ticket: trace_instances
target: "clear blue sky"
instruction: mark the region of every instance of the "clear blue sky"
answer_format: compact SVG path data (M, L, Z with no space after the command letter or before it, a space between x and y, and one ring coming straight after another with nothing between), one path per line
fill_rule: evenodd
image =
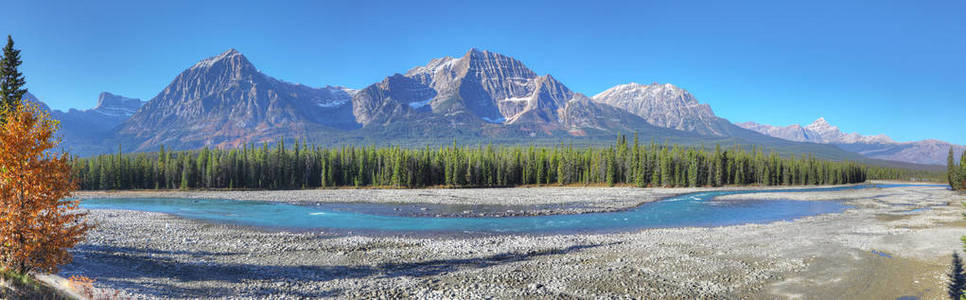
M966 1L773 1L736 2L732 1L580 1L569 3L562 1L451 1L429 2L405 1L262 1L245 5L242 1L5 1L0 33L12 34L23 57L28 89L55 108L90 108L101 90L149 100L165 87L176 75L199 60L234 47L243 53L262 71L276 78L313 86L338 85L360 88L439 56L458 56L474 46L519 58L538 74L551 74L575 90L591 96L614 85L629 82L669 82L692 91L701 102L710 104L718 115L735 122L750 121L780 125L808 123L821 116L847 131L868 134L885 133L900 141L936 138L966 145Z

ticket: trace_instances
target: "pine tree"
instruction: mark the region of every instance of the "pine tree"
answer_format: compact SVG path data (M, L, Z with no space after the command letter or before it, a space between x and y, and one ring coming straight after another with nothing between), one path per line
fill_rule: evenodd
M21 63L20 56L19 58L20 50L13 49L14 43L12 39L8 34L8 40L6 45L3 49L3 56L0 60L0 123L2 123L7 110L13 110L18 107L27 91L26 89L22 88L25 83L25 79L22 73L17 70Z

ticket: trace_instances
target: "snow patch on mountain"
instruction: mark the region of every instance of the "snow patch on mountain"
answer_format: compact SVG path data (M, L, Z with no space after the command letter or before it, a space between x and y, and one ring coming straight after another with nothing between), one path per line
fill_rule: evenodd
M320 98L317 103L318 106L324 108L333 108L342 106L351 102L352 96L359 92L357 90L339 86L327 86L323 89L329 94L329 96Z
M523 97L518 97L506 98L500 101L503 102L529 102L532 97L530 96L525 96Z
M489 123L497 124L501 124L505 122L506 122L506 118L501 117L499 118L493 118L485 117L481 117L481 119Z
M430 103L433 99L434 98L429 98L429 99L421 101L417 101L408 103L409 106L414 109L418 109L424 107Z

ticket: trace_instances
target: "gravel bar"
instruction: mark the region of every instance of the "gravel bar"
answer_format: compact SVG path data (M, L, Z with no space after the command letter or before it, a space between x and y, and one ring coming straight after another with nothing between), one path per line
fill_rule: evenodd
M705 228L650 229L631 232L599 234L444 236L361 235L329 232L287 232L197 221L157 213L94 209L88 217L99 225L73 252L74 262L63 267L60 276L82 275L94 278L100 294L126 298L222 298L247 299L365 298L477 299L492 298L795 298L818 299L841 298L877 299L913 296L928 300L945 297L946 272L953 252L961 249L959 237L966 233L960 204L966 197L938 187L905 187L834 192L813 192L794 194L802 200L843 199L854 208L841 213L807 217L793 221ZM150 195L137 197L192 197L295 202L330 201L354 202L521 205L599 202L600 209L622 209L695 189L576 188L571 187L445 190L328 190L265 192L149 192L81 193L79 197ZM753 196L770 200L773 195L762 193Z

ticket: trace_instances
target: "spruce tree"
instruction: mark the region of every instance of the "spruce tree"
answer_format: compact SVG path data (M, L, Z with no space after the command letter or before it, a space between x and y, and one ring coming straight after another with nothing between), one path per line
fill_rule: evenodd
M190 182L189 172L188 168L183 164L182 163L182 168L180 184L180 189L183 190L187 190L189 187L189 180Z
M14 43L12 39L8 34L8 40L6 45L3 49L3 56L0 60L0 104L2 111L0 111L0 122L2 122L3 116L3 111L16 108L20 103L27 91L26 89L22 88L25 83L25 79L22 73L19 72L18 67L22 63L19 56L20 50L13 49Z
M689 187L698 187L698 175L699 165L697 155L693 150L689 150L687 155L688 165L688 183L687 181Z
M961 156L960 165L960 169L957 173L957 184L958 182L956 189L962 189L966 188L966 151L965 149L963 153Z
M953 189L956 189L958 184L957 180L958 170L956 167L954 159L954 151L951 146L948 153L947 162L947 178L950 185Z

